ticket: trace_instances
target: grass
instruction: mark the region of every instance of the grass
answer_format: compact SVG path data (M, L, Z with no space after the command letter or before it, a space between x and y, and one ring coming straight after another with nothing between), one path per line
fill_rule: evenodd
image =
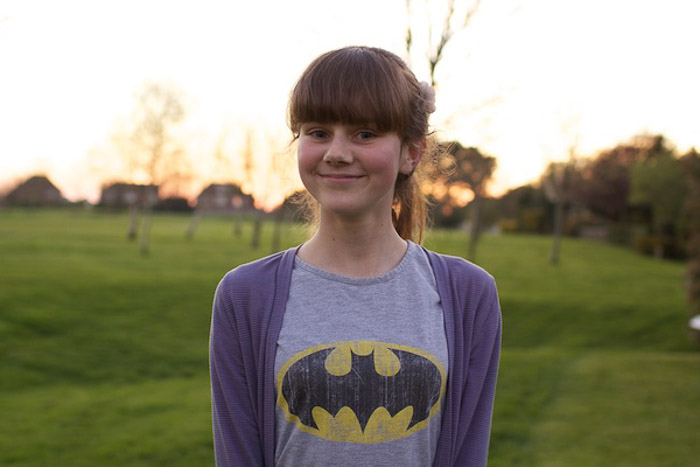
M0 426L0 466L213 465L210 428L207 347L211 298L217 282L230 267L270 253L270 223L263 230L262 248L254 252L249 246L252 225L245 223L242 237L235 237L230 219L204 218L192 240L184 239L188 217L157 215L152 225L151 256L140 258L137 243L126 242L127 216L77 211L38 211L4 210L0 212ZM626 250L598 243L565 239L559 266L548 265L549 238L527 236L485 236L479 246L478 260L498 281L504 320L504 342L494 418L490 460L491 466L585 466L589 465L682 466L697 464L696 439L700 429L700 354L686 338L687 310L683 294L683 264L654 261ZM427 245L438 251L458 255L466 253L466 236L461 232L434 231ZM303 228L284 226L283 247L297 244L303 237Z

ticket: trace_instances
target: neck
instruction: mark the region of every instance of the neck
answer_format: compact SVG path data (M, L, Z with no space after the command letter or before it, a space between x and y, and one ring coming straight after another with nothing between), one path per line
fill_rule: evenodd
M311 239L302 246L298 253L301 259L324 270L349 277L375 277L389 272L400 262L406 252L407 244L398 234L392 224L390 216L378 220L366 219L342 219L326 215L322 211L318 230Z

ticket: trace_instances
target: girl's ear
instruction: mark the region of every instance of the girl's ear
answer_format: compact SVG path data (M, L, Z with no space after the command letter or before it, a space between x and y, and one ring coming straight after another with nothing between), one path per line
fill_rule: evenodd
M404 145L401 152L401 158L399 172L405 175L411 175L425 152L427 145L427 140L424 138L419 141Z

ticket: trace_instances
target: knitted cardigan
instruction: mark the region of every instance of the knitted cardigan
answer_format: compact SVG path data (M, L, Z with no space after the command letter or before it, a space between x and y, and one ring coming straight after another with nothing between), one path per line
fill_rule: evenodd
M297 247L270 256L238 267L226 274L217 287L214 300L210 336L210 365L215 456L217 466L273 467L274 463L275 435L275 407L274 362L277 342L286 306ZM449 361L446 396L441 416L441 430L433 466L439 467L481 467L487 464L492 413L497 375L501 338L501 314L494 279L482 269L463 259L423 250L428 254L443 309Z

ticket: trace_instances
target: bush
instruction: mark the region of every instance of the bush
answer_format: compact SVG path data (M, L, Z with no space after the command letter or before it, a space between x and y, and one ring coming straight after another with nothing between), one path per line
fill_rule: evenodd
M517 219L504 218L499 221L500 230L504 233L514 233L518 232L519 228Z
M664 259L683 259L686 255L684 248L678 242L674 237L651 234L635 234L633 242L633 247L639 253L651 256L661 255Z

